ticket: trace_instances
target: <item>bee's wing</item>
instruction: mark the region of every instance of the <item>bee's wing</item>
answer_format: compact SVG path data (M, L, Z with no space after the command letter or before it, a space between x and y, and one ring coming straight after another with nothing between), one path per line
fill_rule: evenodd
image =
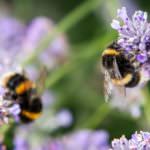
M104 72L104 89L105 101L108 102L108 99L109 101L112 95L112 91L113 87L109 73L106 69Z
M116 79L122 79L122 76L119 70L117 63L116 58L114 58L113 61L114 75Z
M45 83L48 73L48 71L46 67L42 67L40 71L39 76L37 80L36 84L38 88L38 92L39 94L42 93L45 87Z
M120 94L121 92L121 95L125 97L126 95L126 88L123 86L115 86L116 88L119 92Z
M116 79L122 79L122 76L119 70L116 60L116 58L114 58L113 61L114 75ZM120 93L122 93L123 96L127 95L126 94L126 88L123 86L117 86L117 90L118 89Z

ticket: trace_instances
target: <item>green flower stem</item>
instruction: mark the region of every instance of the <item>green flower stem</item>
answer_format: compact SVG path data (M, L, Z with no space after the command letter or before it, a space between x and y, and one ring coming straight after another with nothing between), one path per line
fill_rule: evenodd
M49 44L51 42L61 33L63 33L67 31L76 24L82 19L98 7L99 7L102 2L102 0L87 0L78 7L70 13L57 25L52 33L49 33L47 37L41 41L38 47L34 52L27 60L22 63L22 66L24 66L33 62L37 57Z
M98 127L109 113L111 112L111 107L110 109L108 103L103 103L105 104L101 104L94 113L90 116L89 117L88 121L86 117L86 120L83 120L83 122L79 124L76 128L76 129L81 128L89 128L94 129Z
M70 63L66 63L68 64L65 64L61 67L57 69L49 75L48 76L45 82L45 88L49 88L50 87L56 83L69 72L71 71L72 68L73 70L73 66L70 65Z
M147 87L145 87L143 91L144 93L145 98L144 105L144 112L145 118L149 126L150 124L150 99L149 88Z
M89 44L85 44L85 48L83 45L82 48L82 52L80 52L77 54L72 55L70 56L74 56L69 63L65 64L64 65L53 72L51 73L53 74L49 75L45 83L45 87L48 88L49 88L59 81L63 77L74 69L74 67L80 66L82 60L83 61L88 60L96 55L100 56L100 54L106 45L105 44L114 39L115 34L113 34L112 32L111 37L109 33L108 34L104 34L106 35L102 37L101 36L90 43ZM101 105L100 105L91 117L89 117L90 119L83 122L79 124L80 126L75 127L78 128L92 128L92 129L97 127L105 118L111 111L111 109L107 106L109 105L105 103ZM82 123L82 127L81 125Z
M96 39L90 43L86 45L84 49L80 52L77 54L70 55L72 56L71 61L63 65L59 68L54 71L48 76L46 80L45 85L46 88L50 88L52 86L56 83L68 73L72 71L75 67L80 66L80 64L84 61L88 60L94 56L99 56L100 59L100 55L105 46L105 43L109 43L108 42L113 40L114 38L114 34L111 35L111 37L109 33L104 36Z

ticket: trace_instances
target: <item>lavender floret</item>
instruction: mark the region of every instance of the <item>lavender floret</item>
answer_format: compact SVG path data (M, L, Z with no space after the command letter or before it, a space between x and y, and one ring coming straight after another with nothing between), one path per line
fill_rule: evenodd
M150 148L150 134L149 132L145 132L141 131L140 133L136 132L133 134L129 140L124 136L123 136L119 139L114 139L112 142L112 148L109 150L149 150Z
M117 42L126 52L127 53L135 54L136 56L137 61L141 63L142 64L146 62L150 56L148 52L150 51L150 24L147 20L148 14L147 16L147 12L140 11L135 11L135 12L131 18L128 17L126 8L124 7L120 8L122 9L118 9L118 13L117 14L118 20L114 19L111 24L112 28L113 28L118 31L118 38Z

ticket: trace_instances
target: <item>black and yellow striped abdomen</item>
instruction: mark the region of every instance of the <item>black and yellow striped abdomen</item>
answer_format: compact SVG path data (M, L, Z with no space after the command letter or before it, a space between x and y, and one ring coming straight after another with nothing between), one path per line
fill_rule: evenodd
M20 102L20 105L22 109L20 115L21 120L25 123L27 123L33 121L37 119L41 116L42 109L42 105L41 100L39 97L33 97L35 98L30 98L30 100L25 100L24 97L21 104Z
M112 82L117 85L120 86L124 86L130 88L134 87L138 85L140 81L140 76L139 72L135 72L137 73L129 73L125 75L122 79L112 79Z
M122 53L122 52L116 49L115 50L111 44L111 47L109 47L105 50L104 51L102 55L102 63L103 67L107 70L110 75L112 81L115 85L129 87L133 87L137 86L140 80L140 73L137 71L136 70L129 60L128 61ZM118 68L121 75L121 78L116 78L115 73L116 69L115 71L114 64L114 59L116 62L117 68Z

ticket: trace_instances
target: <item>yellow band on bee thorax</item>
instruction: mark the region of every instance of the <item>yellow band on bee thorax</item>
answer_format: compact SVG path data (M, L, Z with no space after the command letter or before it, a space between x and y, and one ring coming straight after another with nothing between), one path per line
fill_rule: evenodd
M109 48L105 50L104 49L103 55L119 55L121 53L119 52L114 49Z
M32 120L34 120L40 117L41 116L41 112L36 113L27 111L25 110L24 110L20 113L23 115Z
M127 74L124 78L120 79L112 79L112 82L117 85L122 86L123 86L131 81L133 76L131 75L133 74Z
M34 83L32 81L28 80L21 83L21 84L17 86L15 90L17 94L22 94L30 89L35 87Z

